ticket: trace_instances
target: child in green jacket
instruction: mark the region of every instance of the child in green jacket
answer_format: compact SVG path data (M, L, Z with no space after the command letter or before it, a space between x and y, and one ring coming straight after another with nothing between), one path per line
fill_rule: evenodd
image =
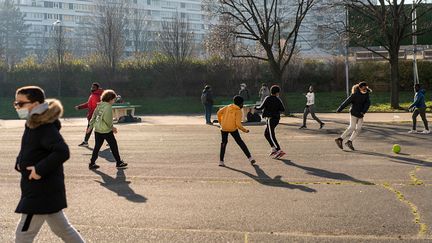
M118 130L113 126L113 122L112 105L115 101L117 96L113 90L105 90L101 96L101 101L94 112L92 117L89 123L89 127L86 132L89 134L94 127L95 133L95 144L89 166L89 169L97 169L100 167L95 163L98 157L98 154L102 145L105 139L107 141L110 147L112 153L116 161L116 168L122 168L127 167L127 163L124 163L121 159L119 154L117 142L114 135Z

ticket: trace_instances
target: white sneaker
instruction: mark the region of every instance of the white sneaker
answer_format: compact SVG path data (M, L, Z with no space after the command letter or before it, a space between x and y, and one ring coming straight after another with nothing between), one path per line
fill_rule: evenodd
M425 130L420 133L424 134L430 134L430 131L429 130Z
M410 134L414 134L419 133L415 130L411 130L407 132Z
M224 167L225 166L224 161L220 161L219 164L219 166Z

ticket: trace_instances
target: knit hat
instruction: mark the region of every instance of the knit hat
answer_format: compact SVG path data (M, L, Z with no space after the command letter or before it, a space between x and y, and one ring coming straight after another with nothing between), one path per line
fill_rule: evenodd
M235 105L239 106L240 107L242 106L244 101L242 97L238 95L234 96L233 100Z

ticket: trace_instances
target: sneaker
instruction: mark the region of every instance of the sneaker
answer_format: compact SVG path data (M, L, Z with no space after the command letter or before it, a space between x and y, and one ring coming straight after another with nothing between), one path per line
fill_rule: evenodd
M77 146L84 147L88 147L89 146L88 142L83 141L82 143Z
M275 156L278 152L277 150L273 151L269 154L269 157L271 157Z
M429 130L426 130L422 131L422 134L430 134L430 131Z
M336 138L335 141L337 145L340 149L343 149L343 139L341 138Z
M346 145L352 150L354 151L355 150L353 146L352 141L348 140L345 144Z
M98 165L94 163L90 163L89 165L89 169L92 170L94 170L100 168L100 166L98 166Z
M415 130L411 130L407 132L410 134L414 134L419 133Z
M121 163L116 165L117 168L123 168L127 167L128 164L122 161Z
M211 122L206 122L207 125L213 125L213 123Z
M299 129L304 129L308 128L304 125L303 124L300 128L299 126Z
M225 166L224 161L220 161L219 164L219 166L224 167Z
M322 129L324 127L325 123L321 123L319 129Z
M281 150L279 150L275 157L273 158L278 159L284 156L286 153Z

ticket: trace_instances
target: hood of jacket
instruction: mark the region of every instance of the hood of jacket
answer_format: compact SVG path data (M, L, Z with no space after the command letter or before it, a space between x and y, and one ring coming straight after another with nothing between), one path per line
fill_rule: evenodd
M228 104L227 111L228 112L233 111L237 111L242 109L238 106L234 104L230 104L229 106Z
M426 91L425 89L421 89L417 92L424 95L425 95Z
M99 102L98 104L98 108L96 109L103 110L107 109L107 106L111 106L111 104L107 102Z
M50 99L45 101L48 105L48 109L47 109L43 112L39 114L31 114L27 121L27 126L32 129L36 128L42 125L47 124L53 123L60 118L63 114L63 107L60 101L55 99Z
M97 90L90 92L94 95L96 95L101 96L104 90L102 89L97 89Z

